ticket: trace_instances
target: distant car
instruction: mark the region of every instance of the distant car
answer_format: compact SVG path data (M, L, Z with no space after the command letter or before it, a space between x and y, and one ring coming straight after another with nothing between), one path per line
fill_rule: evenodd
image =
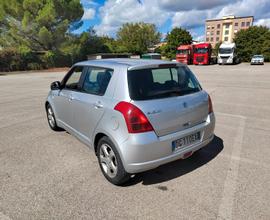
M264 56L262 55L254 55L251 60L251 64L250 62L251 65L255 64L259 64L264 65Z
M54 130L64 129L78 138L84 143L95 150L103 174L112 183L118 185L123 183L129 179L130 175L155 168L163 164L179 159L185 159L201 148L207 145L214 137L215 118L210 97L201 87L195 76L187 66L182 64L159 60L125 59L105 59L103 60L87 61L75 64L61 82L57 81L51 84L51 89L45 104L49 126Z

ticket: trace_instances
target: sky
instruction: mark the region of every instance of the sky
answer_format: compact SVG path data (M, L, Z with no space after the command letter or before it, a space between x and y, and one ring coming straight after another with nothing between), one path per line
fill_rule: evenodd
M206 19L222 18L222 16L230 15L241 16L254 16L254 25L262 25L270 27L270 0L80 0L84 8L84 14L82 18L83 22L83 26L74 32L76 33L80 33L92 27L95 29L98 35L107 35L115 38L118 29L123 24L129 22L141 22L152 23L156 25L159 32L161 32L163 37L175 27L180 27L184 28L190 32L195 40L204 40L204 24Z

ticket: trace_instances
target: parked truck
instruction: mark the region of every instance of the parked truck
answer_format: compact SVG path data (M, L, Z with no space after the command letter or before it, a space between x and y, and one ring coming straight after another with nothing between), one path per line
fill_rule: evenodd
M196 43L198 44L194 44L193 62L193 64L198 65L198 64L203 65L208 65L212 63L216 63L216 57L212 56L212 47L210 43Z
M179 62L187 64L193 64L193 45L180 45L177 49L176 57L176 61Z
M235 64L240 62L240 60L238 56L237 55L236 48L236 44L234 43L222 43L219 48L218 55L218 64Z

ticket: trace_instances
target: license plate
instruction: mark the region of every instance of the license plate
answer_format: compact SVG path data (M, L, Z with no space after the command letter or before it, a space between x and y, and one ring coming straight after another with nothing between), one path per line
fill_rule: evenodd
M201 137L200 132L199 132L183 137L172 142L172 150L174 151L184 147L192 144L199 141Z

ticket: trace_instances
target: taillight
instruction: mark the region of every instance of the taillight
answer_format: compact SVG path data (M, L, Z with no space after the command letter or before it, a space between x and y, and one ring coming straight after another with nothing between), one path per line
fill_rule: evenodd
M119 102L114 108L116 110L122 113L125 119L129 134L130 133L140 133L144 132L153 131L153 127L152 126L145 115L144 114L139 108L132 104L127 102L121 101L123 102Z
M208 95L208 113L212 113L213 111L213 107L210 95Z

